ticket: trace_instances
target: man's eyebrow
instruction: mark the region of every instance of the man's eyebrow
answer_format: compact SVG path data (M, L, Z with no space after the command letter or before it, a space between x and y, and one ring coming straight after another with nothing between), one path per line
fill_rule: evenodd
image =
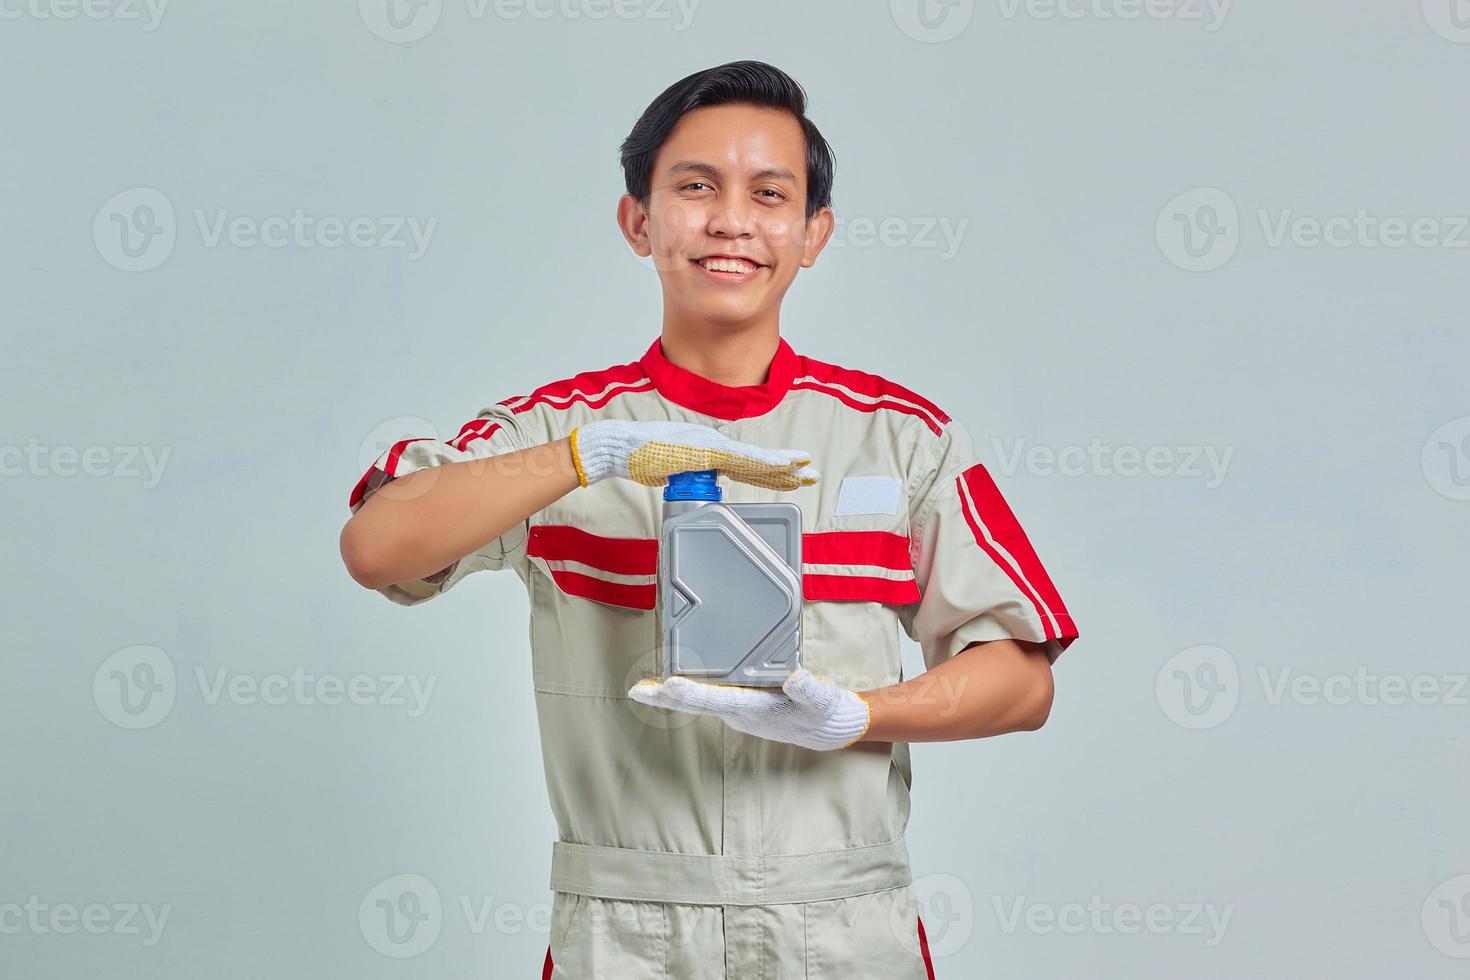
M680 160L673 163L667 170L670 175L682 173L700 173L719 178L725 175L715 166L704 161L692 160ZM785 168L764 168L751 176L753 180L768 179L784 180L793 184L797 183L797 178L793 172Z

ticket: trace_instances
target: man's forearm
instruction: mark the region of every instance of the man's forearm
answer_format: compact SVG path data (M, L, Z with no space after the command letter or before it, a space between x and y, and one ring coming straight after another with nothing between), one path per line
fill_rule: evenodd
M343 560L355 581L370 588L427 577L480 548L516 524L559 499L580 485L567 438L515 452L429 467L395 479L378 489L345 525L339 541Z
M970 739L1039 728L1049 713L1053 692L1051 668L1042 644L1005 639L971 645L950 659L901 684L859 693L871 703L871 723L862 741L908 742Z

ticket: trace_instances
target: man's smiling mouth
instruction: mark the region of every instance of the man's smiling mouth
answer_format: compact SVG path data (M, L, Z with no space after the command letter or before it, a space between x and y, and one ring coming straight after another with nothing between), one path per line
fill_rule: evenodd
M732 280L743 280L766 267L747 259L738 257L712 255L690 260L707 272L719 278L726 278Z

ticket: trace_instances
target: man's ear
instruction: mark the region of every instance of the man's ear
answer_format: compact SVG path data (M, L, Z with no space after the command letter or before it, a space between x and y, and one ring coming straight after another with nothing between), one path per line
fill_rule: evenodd
M617 222L626 240L635 253L641 257L651 256L651 244L649 236L647 211L633 195L625 194L619 198L616 216Z
M824 207L807 220L801 267L808 268L813 266L817 257L832 235L835 225L834 215L830 207Z

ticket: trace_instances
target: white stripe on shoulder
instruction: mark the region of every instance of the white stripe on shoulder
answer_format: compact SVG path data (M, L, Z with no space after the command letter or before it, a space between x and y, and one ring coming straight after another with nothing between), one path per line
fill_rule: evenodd
M942 428L943 424L932 412L923 406L893 394L874 396L857 392L841 384L807 375L796 379L793 383L808 383L840 391L855 400L872 405L876 405L885 401L904 405L920 413L926 418L932 421L935 426Z
M653 381L646 378L635 382L614 382L598 391L589 393L577 389L563 396L541 395L539 400L554 407L565 407L578 400L595 401L616 392L620 389L626 392L635 392L653 389ZM537 396L533 394L524 396L506 404L513 412Z

